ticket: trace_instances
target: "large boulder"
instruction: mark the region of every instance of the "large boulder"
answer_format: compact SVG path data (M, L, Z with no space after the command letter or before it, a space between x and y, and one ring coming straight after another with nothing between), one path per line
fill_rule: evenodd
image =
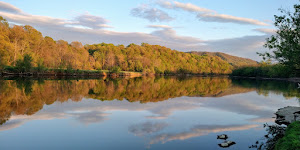
M275 122L280 125L285 124L285 125L289 125L291 123L295 121L300 121L300 107L297 107L289 106L287 107L281 108L275 113L276 117L276 118Z

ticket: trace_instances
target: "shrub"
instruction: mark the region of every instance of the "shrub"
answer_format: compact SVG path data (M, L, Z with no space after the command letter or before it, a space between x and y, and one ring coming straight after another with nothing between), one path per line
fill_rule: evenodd
M23 61L22 59L18 59L16 62L16 64L15 68L16 68L18 72L27 72L31 71L32 67L32 58L29 54L25 54L23 58Z
M237 76L254 77L267 77L271 78L278 77L287 77L296 76L291 72L293 72L292 70L285 66L280 64L274 64L276 65L271 65L255 67L246 67L240 68L233 70L232 74L230 75Z
M17 72L17 69L15 67L11 66L5 66L3 69L4 71L9 72Z
M121 72L121 68L119 66L115 66L111 68L109 72L112 73L120 73Z
M67 70L66 68L65 73L74 73L74 71L71 65L70 64L67 66Z

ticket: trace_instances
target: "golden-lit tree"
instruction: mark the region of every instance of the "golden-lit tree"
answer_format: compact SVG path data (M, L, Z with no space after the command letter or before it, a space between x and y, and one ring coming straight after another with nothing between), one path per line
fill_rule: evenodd
M73 69L96 70L109 70L115 67L121 68L121 70L142 72L145 74L164 73L168 74L173 73L211 74L226 74L231 72L231 66L226 62L220 58L215 56L201 56L194 54L181 52L158 45L151 45L143 42L141 45L131 44L126 47L122 45L114 46L116 45L103 43L83 46L80 42L76 41L69 43L66 41L60 40L56 41L47 36L43 37L41 33L29 25L21 26L16 25L10 28L8 24L1 16L0 21L0 57L1 59L0 64L1 68L5 65L15 65L17 60L22 59L25 54L29 54L32 58L32 67L44 66L50 69Z

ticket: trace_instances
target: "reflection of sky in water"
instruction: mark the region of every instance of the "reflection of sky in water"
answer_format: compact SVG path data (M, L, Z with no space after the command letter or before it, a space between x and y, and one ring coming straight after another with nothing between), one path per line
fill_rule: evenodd
M274 122L272 118L277 109L285 106L292 105L299 106L299 102L294 98L287 100L280 95L270 94L267 98L254 92L248 93L231 95L217 98L211 97L179 97L156 103L151 103L141 104L138 102L130 103L127 101L100 101L92 99L84 99L79 102L68 101L63 103L57 102L51 105L47 105L37 113L30 116L22 115L13 115L8 122L0 127L0 149L68 149L117 149L121 148L132 149L142 149L146 148L161 149L179 149L183 148L194 149L219 149L217 144L222 142L222 140L217 140L215 135L225 133L229 135L229 140L234 140L237 144L228 149L246 149L257 140L263 136L266 130L262 128L263 123L270 122Z

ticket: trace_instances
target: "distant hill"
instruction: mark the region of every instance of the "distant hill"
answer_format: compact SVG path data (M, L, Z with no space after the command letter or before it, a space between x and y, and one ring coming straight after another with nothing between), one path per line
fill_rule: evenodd
M254 66L258 65L258 62L247 58L245 58L234 56L220 52L199 52L194 51L190 52L187 53L189 53L196 54L201 56L206 55L211 56L215 56L219 57L224 60L226 61L234 67L236 68L246 66Z

